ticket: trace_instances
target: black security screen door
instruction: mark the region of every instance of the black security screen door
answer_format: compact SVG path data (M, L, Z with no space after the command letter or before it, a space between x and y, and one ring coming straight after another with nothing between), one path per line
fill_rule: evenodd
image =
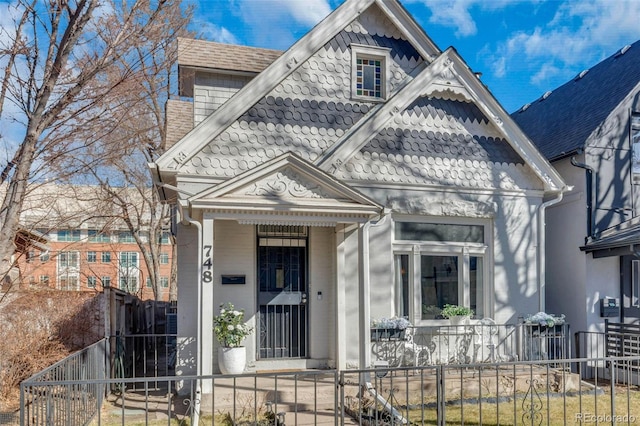
M258 231L258 300L260 317L259 350L258 358L306 358L307 338L307 273L306 269L307 247L307 231L306 227L290 226L259 226Z

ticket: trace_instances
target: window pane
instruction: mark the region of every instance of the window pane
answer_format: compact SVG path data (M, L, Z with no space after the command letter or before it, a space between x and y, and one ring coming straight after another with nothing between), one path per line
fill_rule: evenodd
M427 223L405 222L398 222L396 226L395 236L397 240L430 241L447 242L459 242L484 243L484 227L481 225L468 225L446 224Z
M396 315L402 317L409 316L409 267L408 269L409 261L409 256L405 254L395 256L395 276L396 298Z
M483 309L483 275L484 271L483 266L483 258L471 256L470 261L470 306L474 311L476 318L481 318L484 316Z
M375 67L370 65L367 65L363 67L363 88L367 90L375 90Z
M632 157L632 172L636 174L640 174L640 114L636 113L633 113L631 119L631 135Z
M440 314L440 310L446 304L459 304L458 299L459 290L458 256L433 256L423 255L421 258L421 283L422 319L433 319Z

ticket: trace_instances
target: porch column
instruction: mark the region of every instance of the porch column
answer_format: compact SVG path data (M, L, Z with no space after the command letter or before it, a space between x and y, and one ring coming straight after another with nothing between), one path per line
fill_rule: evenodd
M212 216L208 214L203 214L202 227L202 238L200 274L199 278L201 290L200 310L201 308L200 320L201 358L197 361L201 363L201 369L200 374L205 375L209 375L213 374L214 359L213 346L213 317L217 306L214 302L213 292L214 274L213 264L214 254L214 220ZM203 393L210 393L212 389L205 389L212 384L208 381L203 381Z
M346 304L345 287L346 283L345 276L345 225L340 224L336 226L336 335L336 340L335 344L336 352L336 368L339 370L346 370Z
M359 279L360 289L359 293L360 297L359 303L360 307L359 330L360 339L359 368L362 369L369 368L371 364L371 349L370 326L370 276L369 253L369 230L370 222L368 222L358 228L359 239L358 244Z

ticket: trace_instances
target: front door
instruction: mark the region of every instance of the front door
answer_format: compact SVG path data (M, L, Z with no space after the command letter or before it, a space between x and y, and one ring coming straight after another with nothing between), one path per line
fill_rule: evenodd
M260 225L258 229L258 273L259 349L258 358L303 358L307 356L308 318L307 302L307 228L299 226L274 226Z

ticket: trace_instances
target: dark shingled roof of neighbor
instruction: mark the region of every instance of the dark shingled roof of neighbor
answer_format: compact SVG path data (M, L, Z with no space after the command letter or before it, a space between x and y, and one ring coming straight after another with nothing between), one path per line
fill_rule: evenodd
M586 140L594 131L640 82L640 39L589 69L584 71L568 82L528 105L511 114L511 116L547 159L552 161L574 153L580 148L584 149Z

